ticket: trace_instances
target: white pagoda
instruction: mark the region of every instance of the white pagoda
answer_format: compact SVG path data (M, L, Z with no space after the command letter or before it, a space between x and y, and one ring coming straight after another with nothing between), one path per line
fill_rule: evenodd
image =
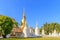
M53 33L52 34L53 37L59 36L58 35L56 31L56 29L55 28Z
M40 36L40 33L37 22L36 24L35 33L36 36Z
M42 36L45 36L44 29L42 29Z

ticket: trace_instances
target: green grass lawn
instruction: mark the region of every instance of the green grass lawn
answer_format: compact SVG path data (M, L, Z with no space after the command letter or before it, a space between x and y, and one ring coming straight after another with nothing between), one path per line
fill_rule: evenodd
M1 40L60 40L60 37L46 37L42 38L4 38L0 39Z

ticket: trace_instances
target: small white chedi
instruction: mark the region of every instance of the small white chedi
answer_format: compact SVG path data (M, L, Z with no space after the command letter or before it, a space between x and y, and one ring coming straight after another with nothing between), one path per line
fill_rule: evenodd
M35 33L36 36L40 36L40 33L37 22L36 24Z
M57 33L56 30L55 28L52 34L50 33L49 32L49 37L58 37L60 34Z
M52 35L50 32L48 36L51 37Z
M54 29L54 32L52 34L53 37L58 36L57 31L56 33L56 29Z
M58 35L60 36L60 32Z
M43 28L42 30L42 36L44 36L45 35L44 30Z

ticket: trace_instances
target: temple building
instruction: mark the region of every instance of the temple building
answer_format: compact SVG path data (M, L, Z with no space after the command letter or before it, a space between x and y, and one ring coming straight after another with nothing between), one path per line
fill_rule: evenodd
M60 36L60 32L59 35L56 31L56 29L54 29L54 32L50 33L48 34L50 35L46 35L45 32L44 28L42 29L42 33L40 35L40 31L38 27L38 23L36 23L36 28L35 29L31 27L27 24L25 12L23 10L23 15L21 23L21 24L18 28L14 23L13 27L14 26L11 33L9 33L11 34L6 37L10 37L8 36L13 37L40 37L40 36L44 37L49 36L47 37L55 37ZM3 35L1 33L1 29L0 31L0 35ZM2 39L2 36L1 37Z
M45 31L43 27L42 32L40 35L40 31L38 27L38 23L36 23L36 28L35 29L31 27L27 24L25 12L23 10L23 16L19 27L17 27L14 23L13 28L11 32L11 33L6 36L7 38L12 37L40 37L40 36L44 37L49 36L47 37L55 37L60 36L60 33L57 33L55 28L54 30L51 34L50 32L49 35L47 35L46 36ZM0 38L4 38L2 36L2 32L1 34L2 31L0 26Z
M34 29L28 26L27 22L26 21L26 16L24 10L23 12L23 16L20 27L16 27L16 25L14 25L14 27L11 33L11 37L33 37L40 36L39 32L40 32L37 25L36 24L36 29Z

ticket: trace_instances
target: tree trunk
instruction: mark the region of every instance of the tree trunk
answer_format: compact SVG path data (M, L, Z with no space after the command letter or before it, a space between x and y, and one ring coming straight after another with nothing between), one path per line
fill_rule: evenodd
M5 37L6 39L6 35L2 35L4 39Z

